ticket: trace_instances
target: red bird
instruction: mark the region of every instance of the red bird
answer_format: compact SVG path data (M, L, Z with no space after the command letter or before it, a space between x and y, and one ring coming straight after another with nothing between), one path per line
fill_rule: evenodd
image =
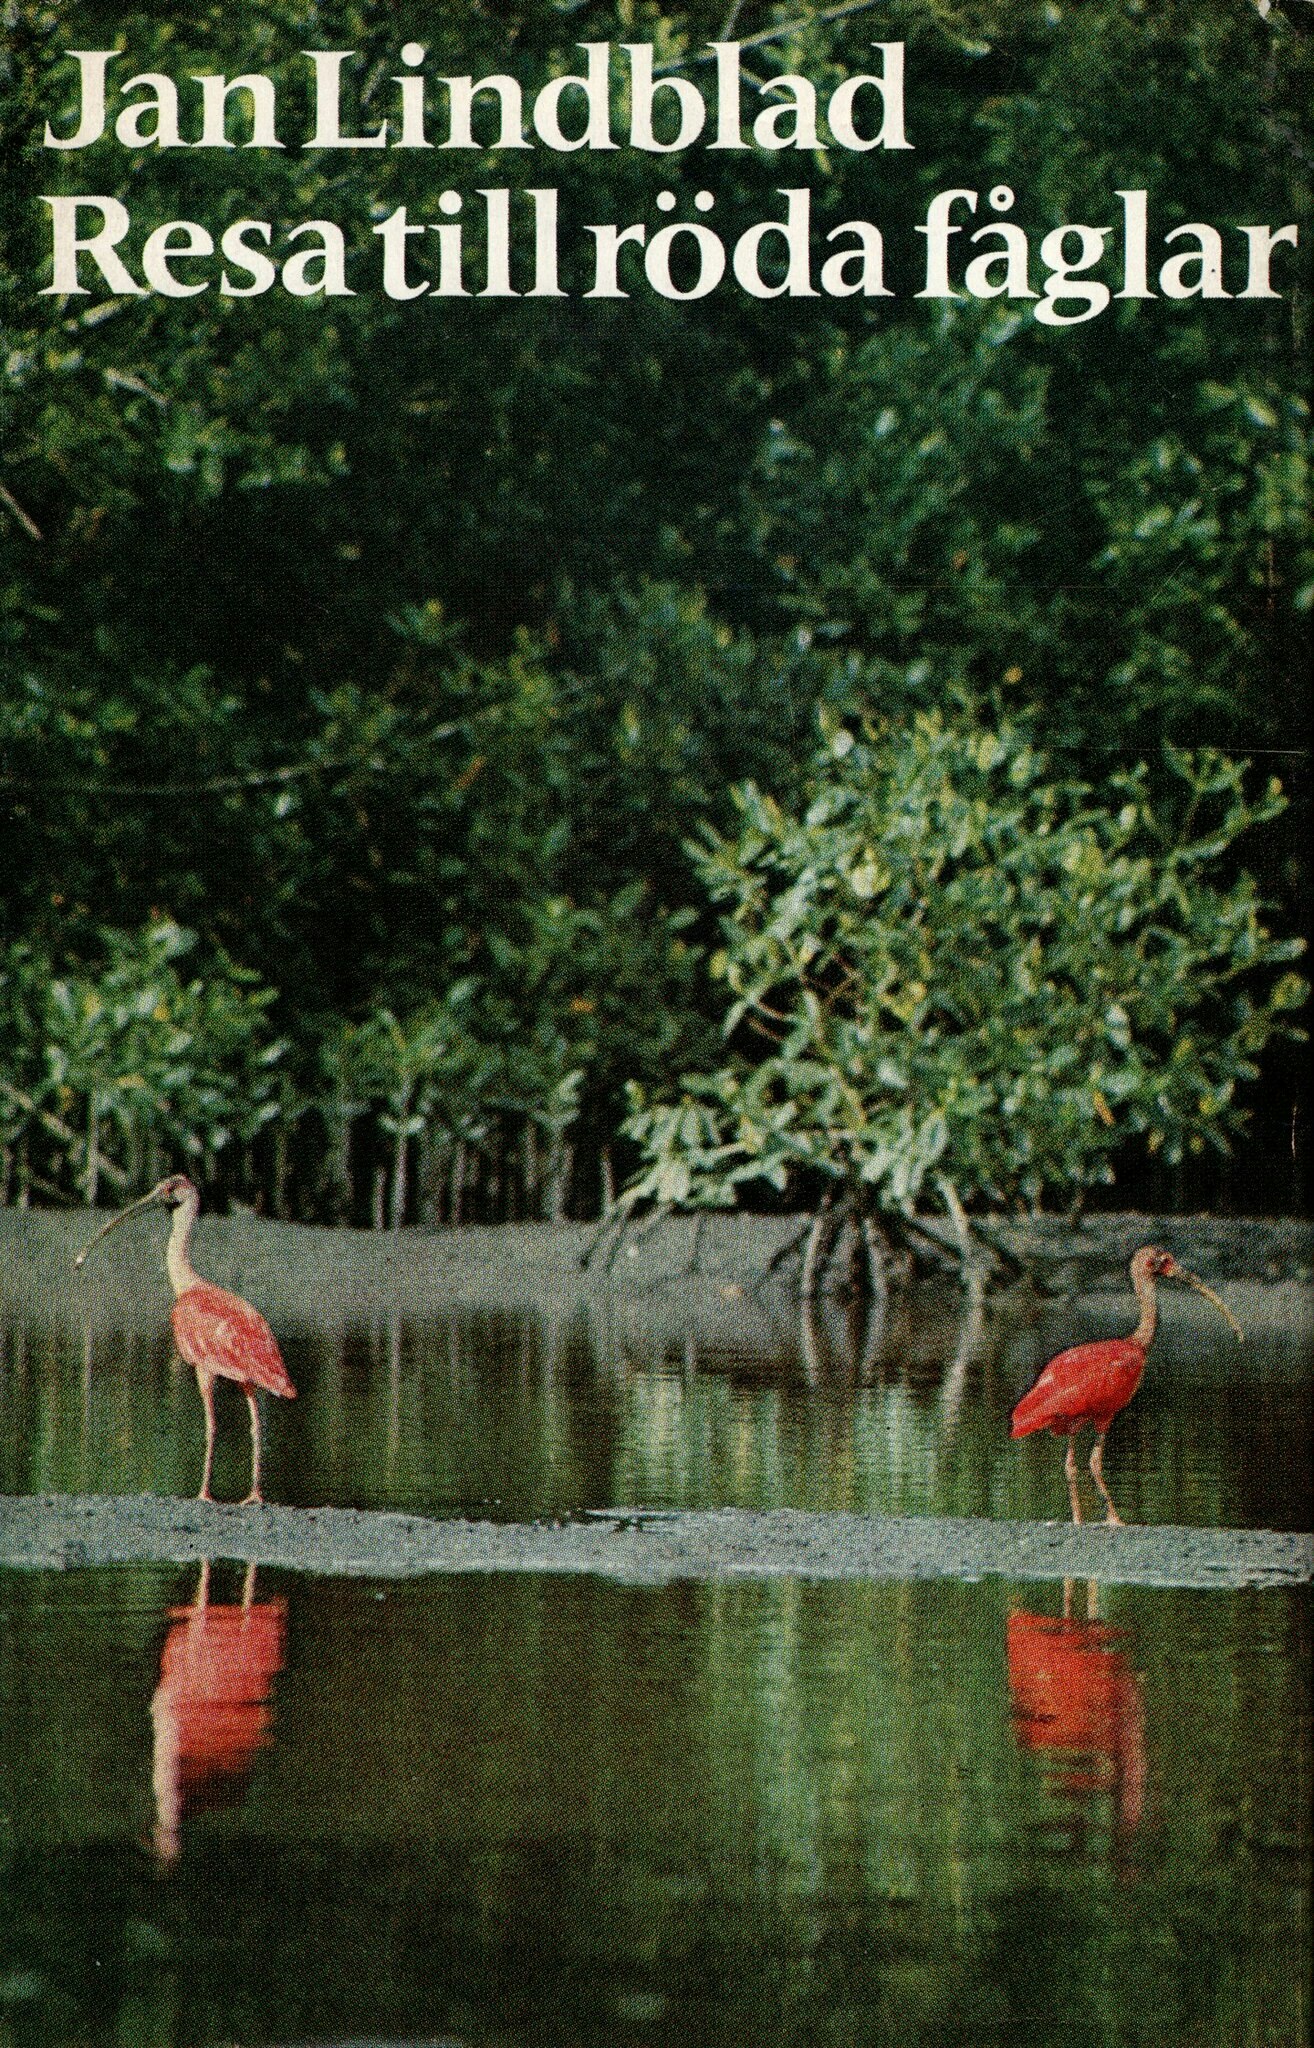
M1156 1280L1179 1279L1217 1306L1240 1340L1244 1334L1230 1310L1202 1280L1179 1265L1169 1253L1148 1245L1135 1252L1129 1271L1142 1316L1130 1337L1090 1342L1064 1350L1051 1359L1012 1414L1011 1437L1018 1438L1045 1428L1069 1439L1065 1468L1073 1522L1083 1521L1077 1486L1075 1437L1080 1428L1090 1422L1098 1436L1090 1458L1090 1472L1106 1504L1108 1523L1122 1524L1101 1473L1104 1437L1114 1417L1129 1403L1138 1388L1157 1323Z
M166 1254L167 1271L175 1298L171 1316L178 1352L194 1369L206 1415L206 1445L203 1475L198 1498L211 1501L210 1483L215 1437L214 1380L222 1377L239 1383L248 1402L252 1442L252 1479L246 1503L261 1503L260 1473L261 1435L257 1389L292 1398L296 1392L268 1323L258 1311L240 1297L201 1278L190 1263L189 1244L200 1205L199 1191L186 1175L174 1175L104 1224L74 1261L79 1268L97 1242L126 1219L155 1204L172 1209L173 1221Z

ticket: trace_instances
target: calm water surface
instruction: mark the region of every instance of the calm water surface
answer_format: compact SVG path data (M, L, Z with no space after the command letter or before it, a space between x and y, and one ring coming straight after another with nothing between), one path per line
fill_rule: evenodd
M808 1329L789 1297L703 1283L581 1299L535 1298L532 1277L516 1306L456 1306L441 1286L386 1294L388 1246L361 1233L314 1232L310 1250L273 1232L225 1230L222 1218L197 1253L204 1270L259 1302L273 1322L299 1393L296 1402L266 1402L266 1488L276 1500L522 1517L617 1505L778 1507L1033 1517L1067 1515L1061 1444L1047 1436L1009 1443L1008 1412L1052 1351L1087 1336L1125 1333L1135 1318L1130 1298L1004 1306L973 1320L953 1289L897 1300L879 1326L865 1327L831 1307ZM124 1230L76 1281L71 1273L72 1218L32 1222L50 1256L30 1262L25 1287L0 1268L0 1492L195 1492L204 1431L194 1379L173 1353L158 1242ZM1295 1288L1228 1289L1248 1328L1240 1347L1214 1312L1183 1289L1166 1290L1162 1324L1142 1389L1109 1434L1105 1469L1124 1516L1139 1521L1293 1528L1311 1527L1310 1304ZM250 1470L246 1409L237 1390L220 1385L215 1492L240 1498ZM341 1263L375 1285L368 1311L336 1267Z
M656 1590L527 1577L379 1584L308 1579L216 1564L210 1569L0 1574L0 2046L398 2040L493 2044L1038 2043L1297 2048L1309 2040L1310 1640L1304 1593L1209 1594L1027 1584L692 1585ZM963 1322L952 1296L901 1308L878 1339L833 1317L804 1338L790 1314L761 1304L676 1295L557 1309L390 1309L350 1318L270 1303L301 1398L267 1407L267 1487L276 1498L522 1516L627 1502L1056 1516L1065 1508L1058 1444L1007 1442L1007 1410L1057 1343L1128 1322L1111 1304ZM154 1268L132 1295L0 1297L0 1491L194 1491L203 1441L196 1389L172 1361ZM1123 1511L1136 1519L1309 1527L1307 1333L1254 1299L1243 1353L1188 1302L1168 1321L1140 1396L1110 1434L1106 1467ZM245 1408L221 1406L220 1492L246 1486Z
M0 1574L0 2041L33 2044L409 2039L491 2043L982 2043L1298 2044L1308 2038L1309 1609L1293 1594L1148 1594L1074 1588L1069 1621L1056 1585L701 1585L654 1591L525 1578L399 1586L243 1577L217 1565L201 1608L197 1573Z

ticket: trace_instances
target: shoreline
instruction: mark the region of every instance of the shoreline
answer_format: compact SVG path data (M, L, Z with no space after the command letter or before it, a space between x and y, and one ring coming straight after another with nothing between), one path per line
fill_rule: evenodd
M642 1220L628 1231L611 1260L609 1240L598 1246L586 1268L581 1261L598 1236L598 1224L534 1222L435 1229L411 1225L395 1233L351 1227L270 1221L250 1214L216 1216L202 1213L196 1229L196 1261L208 1276L260 1302L267 1315L296 1314L309 1284L324 1309L426 1308L442 1304L534 1305L550 1295L555 1305L683 1287L798 1298L798 1255L776 1259L805 1231L808 1218L723 1212ZM1140 1244L1162 1243L1213 1285L1314 1286L1314 1225L1304 1218L1238 1218L1109 1212L1072 1225L1060 1218L990 1220L991 1233L1028 1268L1028 1279L992 1288L988 1300L1002 1300L1020 1287L1046 1296L1127 1295L1129 1258ZM59 1298L88 1305L107 1292L147 1304L154 1297L153 1273L162 1269L163 1229L148 1222L112 1237L76 1278L72 1259L112 1211L0 1209L0 1293L11 1300ZM958 1289L948 1273L914 1284ZM843 1275L842 1257L832 1267L832 1295Z
M1081 1578L1112 1584L1182 1589L1295 1588L1314 1580L1314 1537L1301 1532L1005 1521L940 1517L890 1517L780 1509L649 1510L634 1506L591 1511L581 1519L499 1523L340 1508L251 1507L159 1497L46 1495L0 1499L0 1568L62 1571L144 1564L186 1564L219 1558L309 1574L394 1580L469 1573L583 1574L626 1585L657 1587L686 1581L797 1579L856 1581L1001 1577L1023 1581Z

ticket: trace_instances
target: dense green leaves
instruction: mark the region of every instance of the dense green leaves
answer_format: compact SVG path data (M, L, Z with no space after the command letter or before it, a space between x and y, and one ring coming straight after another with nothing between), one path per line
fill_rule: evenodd
M0 998L6 1038L6 1073L0 1077L0 1126L5 1132L5 1194L25 1201L32 1187L49 1195L76 1186L93 1205L104 1174L120 1186L156 1174L166 1151L213 1173L217 1156L228 1147L247 1150L278 1111L279 1068L289 1048L269 1028L273 991L225 958L211 961L204 977L186 971L197 937L168 920L157 920L137 934L107 933L105 955L91 970L59 972L21 942L0 957Z
M1041 1204L1108 1179L1135 1142L1173 1158L1226 1142L1237 1123L1238 1091L1307 991L1288 964L1302 948L1271 935L1252 877L1226 875L1233 841L1281 810L1278 784L1251 803L1236 765L1213 753L1171 755L1195 822L1189 834L1164 826L1143 765L1117 773L1101 791L1055 775L1028 722L926 713L895 729L833 725L808 779L804 810L788 810L750 784L738 792L739 831L706 837L697 857L706 886L725 907L723 945L712 964L730 999L725 1024L736 1057L714 1072L690 1077L678 1104L650 1107L636 1090L630 1129L649 1154L638 1198L723 1203L753 1181L793 1191L828 1179L858 1212L908 1216L921 1204Z
M1274 13L1126 0L895 0L877 10L752 6L735 17L749 81L789 70L829 90L869 65L875 38L905 39L910 151L307 151L306 48L355 50L362 123L380 118L400 64L396 16L362 0L189 9L186 20L90 0L70 9L17 0L0 49L0 930L9 979L95 984L154 925L195 933L188 975L224 982L234 961L267 991L280 1111L216 1154L228 1191L318 1212L384 1213L466 1143L474 1208L596 1203L609 1178L627 1080L659 1096L675 1073L707 1062L714 1021L697 967L706 922L686 841L702 825L731 828L730 789L750 779L797 811L818 713L908 720L969 691L1040 719L1056 782L1105 780L1143 757L1155 815L1184 828L1192 794L1160 750L1203 743L1279 767L1295 801L1256 838L1251 858L1299 922L1306 804L1292 717L1308 686L1311 561L1303 253L1279 249L1277 299L1239 297L1240 223L1309 221L1300 133L1314 49ZM1032 243L1062 221L1118 222L1120 189L1148 192L1153 271L1178 223L1218 222L1232 298L1119 301L1085 326L1044 328L1025 299L918 301L925 206L938 189L1010 187ZM754 300L732 287L696 301L584 298L586 223L657 222L656 193L707 184L724 237L782 212L781 186L808 188L819 235L853 218L881 225L891 296ZM133 239L173 218L338 222L355 296L49 296L50 195L93 191L131 207ZM706 86L723 8L459 3L427 28L432 72L513 75L528 92L579 64L582 41L651 41L661 62ZM114 75L265 72L278 87L281 150L42 147L77 121L75 50L115 47ZM531 296L525 249L512 258L519 299L385 296L376 226L398 207L429 223L456 192L472 285L487 264L486 187L559 189L565 297ZM383 1080L344 1125L334 1061L384 1014L410 1034L460 989L473 1052L449 1133L436 1084L403 1160ZM46 1124L28 1167L64 1196L85 1188L86 1162ZM548 1168L573 1075L570 1176ZM34 1076L7 1052L11 1088Z

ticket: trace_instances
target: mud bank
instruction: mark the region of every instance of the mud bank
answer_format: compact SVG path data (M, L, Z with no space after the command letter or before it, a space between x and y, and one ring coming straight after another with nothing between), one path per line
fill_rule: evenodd
M323 1575L407 1578L435 1574L507 1572L591 1575L622 1583L658 1585L679 1580L797 1578L816 1580L1093 1578L1105 1583L1197 1589L1296 1586L1314 1577L1314 1536L1242 1529L1082 1526L944 1518L875 1517L782 1510L665 1511L624 1508L596 1512L579 1521L498 1524L332 1508L243 1507L150 1497L44 1496L0 1499L0 1566L54 1570L222 1558Z
M255 1299L273 1320L304 1312L309 1301L324 1313L427 1310L437 1305L533 1306L550 1300L559 1311L586 1300L677 1287L721 1295L737 1290L794 1293L807 1218L725 1214L638 1223L615 1246L612 1235L599 1244L595 1224L527 1224L385 1233L273 1222L249 1215L201 1216L194 1247L198 1266L206 1275ZM1056 1217L990 1224L993 1236L1021 1261L1029 1282L1046 1295L1104 1292L1127 1295L1127 1263L1138 1245L1159 1241L1214 1284L1283 1284L1304 1292L1314 1280L1314 1233L1304 1220L1119 1214L1091 1218L1075 1227ZM165 1226L160 1218L115 1235L75 1278L72 1259L108 1212L0 1210L0 1288L11 1301L57 1300L93 1305L113 1292L121 1309L140 1303L151 1318L159 1312Z

